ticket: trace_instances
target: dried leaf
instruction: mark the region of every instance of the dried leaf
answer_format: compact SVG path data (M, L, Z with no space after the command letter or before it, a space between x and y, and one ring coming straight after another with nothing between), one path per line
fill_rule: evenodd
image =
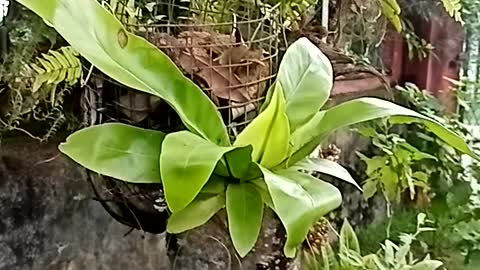
M250 49L246 46L241 45L243 46L238 46L227 49L218 59L219 64L222 65L233 65L240 64L245 58L248 54Z
M238 88L242 83L236 74L232 73L228 67L223 67L218 65L214 65L213 60L200 56L190 54L190 53L185 52L179 57L179 62L182 68L188 73L195 75L204 80L215 96L228 100L241 103L249 101L249 96L241 90L243 88Z

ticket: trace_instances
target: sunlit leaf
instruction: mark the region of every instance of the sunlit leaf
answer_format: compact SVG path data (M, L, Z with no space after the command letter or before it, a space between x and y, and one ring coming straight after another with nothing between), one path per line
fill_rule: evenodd
M332 176L339 179L344 181L353 185L360 190L362 190L347 170L342 166L336 162L325 159L313 158L306 158L292 166L292 168L302 170L313 171Z
M292 150L291 157L284 163L293 164L299 161L308 155L318 146L320 142L339 129L363 122L386 117L390 117L401 123L410 122L416 122L424 124L430 131L450 145L460 151L473 157L478 158L471 150L463 138L435 121L423 115L385 100L374 98L361 98L343 103L325 111L318 113L322 116L318 122L308 125L308 130L302 132L311 135L303 141L299 140L292 145Z
M400 15L401 10L399 5L396 0L380 0L382 11L384 15L394 27L397 32L401 32L402 30L402 25L401 20L399 15Z
M263 216L264 203L260 194L250 183L242 183L240 184L231 184L228 186L226 195L227 201L227 210L229 229L230 235L234 246L239 255L243 258L254 247L260 232Z
M210 178L219 161L226 152L236 149L232 147L221 147L198 136L188 131L179 131L181 132L171 133L166 136L164 140L160 157L160 167L167 204L169 208L172 212L178 212L187 206L198 194Z
M252 156L255 161L268 168L278 165L281 162L287 157L289 137L290 131L287 116L285 113L285 102L281 88L278 84L277 84L271 101L267 108L259 115L238 135L234 144L236 146L253 145L253 152Z
M331 89L333 84L333 72L331 64L327 57L321 51L321 50L306 38L301 38L290 45L282 59L278 72L277 81L281 85L284 92L286 103L286 112L290 124L291 130L295 130L299 126L305 123L319 111L329 98Z
M297 248L304 240L308 233L310 228L323 216L339 206L341 203L341 194L339 190L331 184L317 179L309 175L293 170L281 170L272 172L265 168L261 168L271 196L274 206L274 210L279 217L287 232L287 239L284 248L284 252L287 257L293 257Z
M82 166L97 173L120 180L133 183L160 183L161 179L158 165L162 142L164 139L164 133L157 131L143 129L123 124L118 124L110 123L89 127L76 132L69 136L66 141L59 146L59 150L66 155Z

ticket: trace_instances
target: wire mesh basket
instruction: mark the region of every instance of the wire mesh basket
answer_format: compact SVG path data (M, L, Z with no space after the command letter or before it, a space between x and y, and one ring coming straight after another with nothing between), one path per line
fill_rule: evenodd
M217 106L231 136L238 134L256 115L265 93L275 75L278 60L279 26L274 18L278 15L275 7L247 2L200 0L172 0L168 2L138 0L136 1L118 1L115 5L111 2L110 8L127 29L145 38L166 53L185 75L199 85ZM142 127L170 132L184 128L178 116L166 103L156 97L141 93L118 84L101 73L94 72L85 92L84 106L90 113L85 120L89 125L114 121L127 123ZM154 233L162 232L167 215L161 185L133 185L122 183L111 178L90 174L90 181L98 198L109 213L120 222L135 228Z

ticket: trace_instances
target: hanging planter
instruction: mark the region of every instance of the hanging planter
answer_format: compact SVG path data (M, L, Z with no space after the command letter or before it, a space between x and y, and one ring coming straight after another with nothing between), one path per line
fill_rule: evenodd
M278 59L278 37L279 29L276 21L277 7L234 3L224 1L209 5L206 1L196 0L180 4L161 2L143 3L143 1L119 1L112 6L106 6L127 29L146 39L169 56L183 74L197 84L207 94L218 109L230 136L235 136L256 116L267 88L275 76ZM92 69L90 79L85 86L85 93L82 98L82 107L86 108L85 122L91 125L101 124L114 121L132 124L139 127L167 131L176 131L186 128L178 115L167 102L162 101L158 96L139 92L116 82L96 69ZM132 185L114 178L89 172L89 181L101 203L111 216L127 226L152 233L164 233L167 216L162 184L151 184ZM194 103L196 97L187 97ZM119 41L123 37L119 33Z

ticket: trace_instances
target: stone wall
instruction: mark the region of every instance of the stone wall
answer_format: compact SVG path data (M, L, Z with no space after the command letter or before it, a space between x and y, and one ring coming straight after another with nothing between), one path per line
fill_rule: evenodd
M92 200L92 194L85 179L85 171L58 154L56 142L41 144L24 137L18 137L2 140L0 151L0 240L0 270L119 270L128 269L157 270L167 269L167 260L165 250L165 243L163 235L150 235L135 231L128 234L129 228L118 223L109 216L98 202Z

